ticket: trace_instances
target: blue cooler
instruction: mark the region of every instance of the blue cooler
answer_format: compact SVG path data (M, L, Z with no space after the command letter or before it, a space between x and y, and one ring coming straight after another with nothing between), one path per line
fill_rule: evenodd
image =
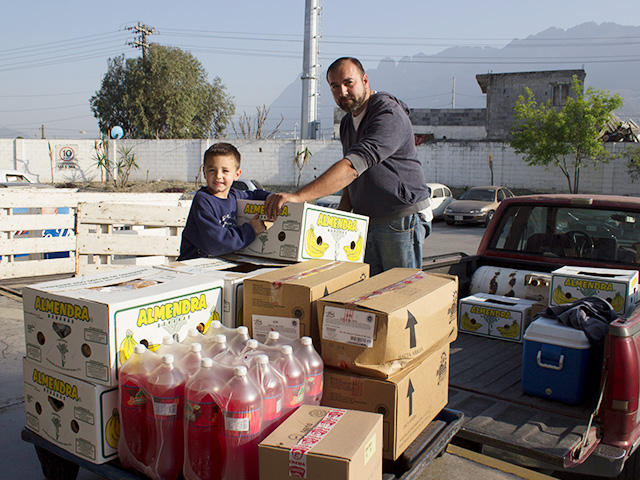
M555 400L569 404L579 404L593 385L600 377L599 370L593 379L587 376L594 376L594 372L589 370L593 354L590 342L582 330L565 326L554 319L539 317L529 326L524 335L524 339L521 384L523 392L527 394Z

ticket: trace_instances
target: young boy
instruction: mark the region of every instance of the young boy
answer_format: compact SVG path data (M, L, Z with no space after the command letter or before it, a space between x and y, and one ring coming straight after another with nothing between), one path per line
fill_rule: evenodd
M216 143L205 152L203 162L203 172L207 185L200 188L195 195L182 236L179 261L202 257L215 257L237 251L253 242L257 235L267 229L264 223L257 214L249 223L238 226L236 222L237 216L237 199L265 200L270 193L264 190L244 191L232 188L232 183L239 178L241 172L240 165L241 155L233 145L226 143Z

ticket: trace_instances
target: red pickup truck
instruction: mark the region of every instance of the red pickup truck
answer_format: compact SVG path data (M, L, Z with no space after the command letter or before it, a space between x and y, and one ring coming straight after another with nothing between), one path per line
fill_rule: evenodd
M464 423L453 442L511 462L566 478L604 478L635 479L640 478L640 383L640 307L610 323L602 361L588 373L595 386L593 395L575 406L522 393L521 382L523 344L464 333L451 345L449 408L464 412ZM505 199L499 206L483 237L476 256L454 254L423 259L423 270L458 275L461 298L471 293L474 272L483 266L526 273L509 279L515 288L515 281L529 282L562 266L574 266L640 270L640 197L572 195L533 195Z

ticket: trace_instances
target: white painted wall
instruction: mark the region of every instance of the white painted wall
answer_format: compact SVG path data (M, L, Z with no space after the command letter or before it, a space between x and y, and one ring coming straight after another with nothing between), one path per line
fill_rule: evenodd
M492 183L488 160L491 152L493 159L493 183L541 192L567 192L567 181L558 168L530 167L506 144L498 142L476 141L430 141L417 147L428 181L444 183L454 188ZM95 164L95 140L68 140L0 139L0 169L17 169L34 175L42 182L67 182L100 181L100 173ZM242 177L257 179L266 185L297 185L298 170L294 165L295 154L307 146L312 154L309 164L303 170L301 184L305 184L317 177L342 156L341 144L334 140L232 140L242 154ZM172 180L195 181L199 174L203 154L214 140L118 140L116 146L133 147L139 167L129 178L136 181ZM625 159L619 159L597 168L590 167L581 169L580 191L586 193L640 195L640 185L628 177ZM607 147L615 153L620 153L624 146L620 144L611 144Z

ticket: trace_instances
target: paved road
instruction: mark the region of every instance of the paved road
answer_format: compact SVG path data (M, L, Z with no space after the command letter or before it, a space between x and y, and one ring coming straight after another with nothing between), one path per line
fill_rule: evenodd
M462 252L468 255L474 255L477 251L478 247L486 228L472 225L458 225L448 226L445 222L440 220L432 223L432 232L425 240L423 248L423 257L441 255L454 252Z

